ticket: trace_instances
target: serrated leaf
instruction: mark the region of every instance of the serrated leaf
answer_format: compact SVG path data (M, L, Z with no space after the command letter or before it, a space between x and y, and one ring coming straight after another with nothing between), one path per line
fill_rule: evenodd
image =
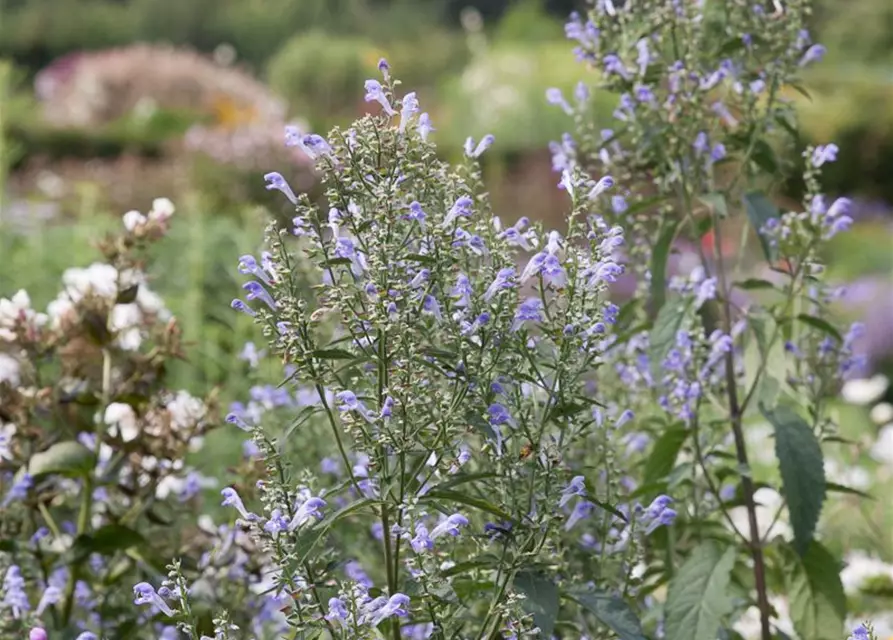
M88 475L95 466L95 458L92 452L77 441L64 441L55 444L45 451L36 454L31 458L27 472L34 478L51 474L58 474L70 477L82 477Z
M753 191L745 194L743 197L746 213L748 218L755 230L759 239L766 260L771 263L774 257L774 252L768 240L762 232L762 229L768 220L781 217L777 208L763 193L758 191Z
M666 223L652 251L650 293L651 312L656 315L663 306L666 296L666 276L668 257L682 219L675 219Z
M677 333L681 328L687 312L692 303L692 298L683 299L677 296L668 299L660 309L655 320L649 336L649 356L652 373L655 378L659 378L663 362L670 351L675 346Z
M665 606L666 626L666 640L715 640L723 617L731 611L732 605L728 590L735 558L735 547L721 549L714 541L706 541L697 547L670 582L667 601Z
M833 555L817 541L812 541L807 551L801 558L792 549L786 549L784 556L786 560L785 572L790 608L790 614L795 629L800 637L812 640L838 640L843 637L843 627L846 614L846 599L839 575L840 565Z
M787 503L797 551L803 554L808 550L825 498L826 484L821 447L812 429L795 411L783 404L772 410L761 406L762 415L774 426L776 443L776 456L779 462L784 494Z
M521 604L525 612L533 615L535 625L540 628L542 637L551 637L559 609L559 592L557 587L546 575L534 570L523 570L516 575L514 581L514 589L524 594L526 598Z
M603 590L597 589L593 591L578 589L567 593L569 597L590 613L603 624L609 628L621 640L647 640L643 633L640 620L624 600Z
M836 328L824 319L806 314L798 314L797 319L804 323L809 325L823 332L836 339L839 343L843 342L843 338Z

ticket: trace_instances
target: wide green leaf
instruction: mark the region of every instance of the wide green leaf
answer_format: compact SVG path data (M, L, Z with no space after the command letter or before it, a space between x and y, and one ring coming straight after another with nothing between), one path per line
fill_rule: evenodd
M544 574L534 570L525 570L516 574L514 581L514 589L524 594L526 598L522 604L522 608L528 613L533 615L535 625L540 628L542 637L551 637L559 609L559 592L557 586Z
M773 262L774 253L768 240L762 231L765 224L771 219L781 217L778 209L768 198L763 192L756 191L746 193L743 198L746 212L748 218L755 230L759 239L762 249L767 261Z
M668 299L660 309L655 320L649 336L649 356L652 372L655 377L659 377L662 365L668 353L675 346L677 333L681 328L687 312L692 302L692 298L683 299L677 295Z
M58 474L70 477L82 477L88 475L95 466L95 457L91 451L77 441L63 441L53 445L48 449L32 456L28 468L28 473L34 478L51 474Z
M666 296L666 275L668 259L672 245L681 223L681 219L671 219L665 223L658 239L653 248L652 253L650 295L651 313L656 315L663 306Z
M844 636L843 627L846 614L846 599L839 575L840 565L833 555L817 541L813 541L801 559L792 549L786 549L784 555L786 562L785 573L790 604L790 613L795 629L801 638L808 638L812 640L838 640Z
M93 553L108 556L120 551L142 545L146 542L144 536L137 531L121 524L110 524L102 527L91 534L82 534L75 539L73 546L75 554L78 558L83 558Z
M779 462L783 485L783 493L786 499L797 550L803 555L809 547L826 495L826 482L821 447L811 427L791 407L779 405L771 410L761 407L764 416L774 426L776 442L776 456Z
M603 590L597 589L592 591L580 589L576 589L566 594L612 631L621 640L647 640L643 633L640 620L624 600Z
M688 437L689 431L683 428L670 428L663 433L655 443L650 454L645 463L643 482L647 484L654 483L668 476L674 467L680 450Z
M731 611L732 605L728 589L735 560L734 546L723 549L714 541L706 541L696 548L688 559L680 568L670 583L665 609L666 621L666 640L716 640L723 617Z
M497 506L484 499L464 494L460 492L435 488L428 492L419 499L423 502L447 501L466 505L497 516L504 520L508 521L512 521L512 516Z

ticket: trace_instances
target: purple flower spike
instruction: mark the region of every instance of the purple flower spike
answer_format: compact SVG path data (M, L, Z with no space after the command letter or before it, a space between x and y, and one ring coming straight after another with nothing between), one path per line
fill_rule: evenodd
M3 607L11 610L13 618L18 619L22 618L24 613L31 609L25 589L25 582L20 569L17 565L11 565L7 570L3 582L3 587L4 597L1 603Z
M43 628L39 627L35 627L30 630L28 640L48 640L47 632Z
M243 284L243 288L247 293L246 298L249 300L259 300L265 303L271 310L275 310L277 306L276 302L261 284L253 281Z
M173 617L175 613L149 583L145 582L140 582L133 587L134 597L135 595L134 604L139 605L147 604L152 605L167 616Z
M264 180L267 182L266 187L267 190L279 190L287 197L292 204L297 204L297 198L292 189L281 174L277 172L271 172L264 175Z
M365 91L366 89L365 101L368 102L376 101L380 104L387 115L392 116L396 115L396 111L394 110L385 94L383 86L376 80L370 79L365 82Z

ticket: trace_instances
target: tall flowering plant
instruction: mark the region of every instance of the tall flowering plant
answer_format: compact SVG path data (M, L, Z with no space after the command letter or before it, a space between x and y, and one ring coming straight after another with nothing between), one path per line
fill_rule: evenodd
M288 131L286 140L314 158L330 206L327 212L294 193L280 173L267 174L267 183L295 204L296 216L288 229L271 228L262 257L242 256L245 296L232 306L254 319L289 372L285 385L301 387L302 409L284 433L264 428L258 414L241 405L226 420L249 432L268 470L250 495L227 487L222 495L271 567L269 594L281 604L280 630L290 628L300 637L547 637L561 627L582 635L602 628L641 633L628 584L634 560L647 554L647 538L676 518L668 496L642 503L620 479L620 438L634 417L629 408L596 392L596 380L619 310L608 298L608 288L623 271L616 259L624 234L600 215L612 178L593 179L581 172L568 173L562 182L568 194L567 231L547 231L525 219L507 225L491 213L478 159L493 142L492 136L467 141L465 162L454 167L438 159L429 136L433 128L413 93L400 96L383 60L383 79L366 82L367 99L381 110L325 137ZM288 438L327 439L331 450L321 463L288 451ZM217 633L239 635L223 617ZM312 296L304 294L306 277L312 278ZM182 629L197 635L187 618Z
M612 196L610 222L622 222L629 236L624 264L637 275L634 298L623 308L625 337L606 350L602 390L637 412L637 432L630 442L644 454L640 493L668 492L676 497L680 521L662 545L663 559L645 574L645 591L670 583L666 597L657 602L664 637L707 639L732 628L744 635L768 640L781 632L805 638L841 638L847 609L835 558L816 536L822 505L833 486L824 477L823 450L842 442L829 404L843 377L862 366L857 347L862 325L838 330L829 307L840 291L823 279L822 251L829 239L850 227L849 200L822 195L819 180L823 164L836 160L836 145L806 147L803 204L797 211L781 212L771 192L790 172L778 150L801 144L789 95L801 92L800 71L823 58L824 46L812 42L805 26L811 9L808 0L761 2L616 2L600 0L584 15L574 14L565 28L578 60L599 72L600 89L618 96L612 126L597 130L586 118L590 89L581 83L572 102L553 89L546 98L574 117L579 134L552 145L554 166L558 171L610 170L625 190ZM774 447L778 470L760 471L753 466L754 450ZM778 487L777 509L761 506L757 489L770 496ZM755 442L748 432L760 429L766 423L774 439ZM755 266L749 258L753 246L761 257Z

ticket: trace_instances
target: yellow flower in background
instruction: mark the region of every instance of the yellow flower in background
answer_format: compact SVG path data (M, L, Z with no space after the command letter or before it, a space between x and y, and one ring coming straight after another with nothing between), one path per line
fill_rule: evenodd
M255 106L251 105L245 106L239 104L229 96L224 95L214 96L211 104L211 108L214 118L216 124L228 129L234 129L257 122L259 118L259 113Z

